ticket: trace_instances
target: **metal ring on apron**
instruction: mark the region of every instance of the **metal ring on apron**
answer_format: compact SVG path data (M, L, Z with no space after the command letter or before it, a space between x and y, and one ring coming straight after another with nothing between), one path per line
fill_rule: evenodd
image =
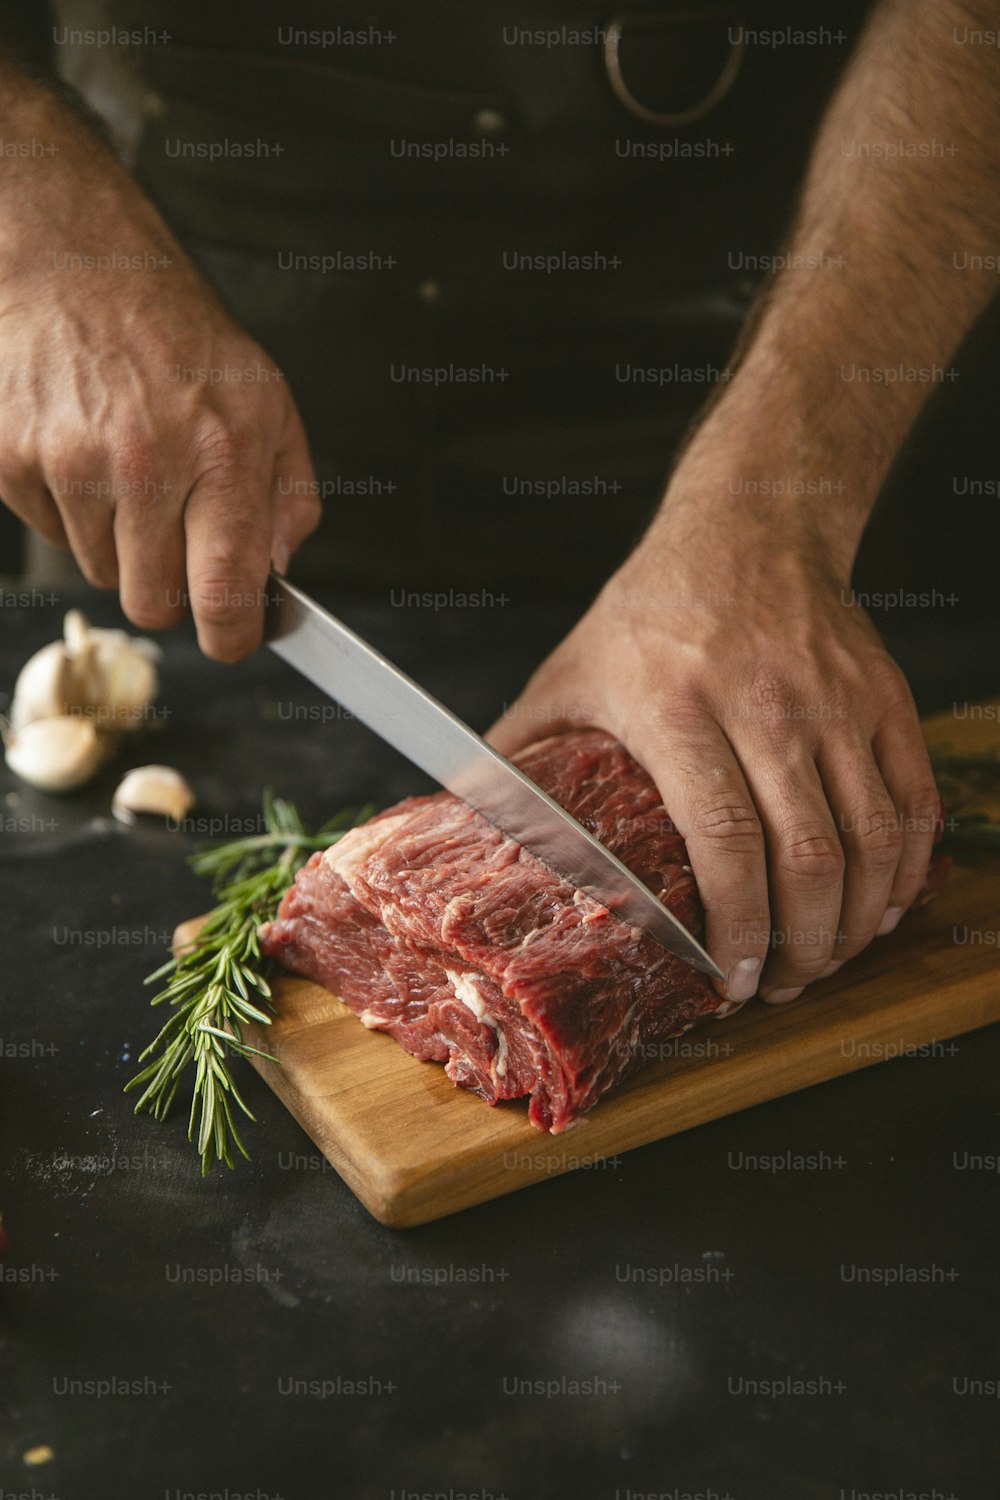
M719 76L701 99L688 109L676 112L656 111L644 105L635 97L624 78L619 61L619 46L627 26L650 30L667 27L688 19L703 19L693 13L668 16L653 12L634 14L619 14L607 25L604 43L604 62L610 84L618 99L631 114L652 125L671 127L689 124L704 118L730 91L740 70L746 47L745 35L741 26L738 42L730 40L728 53Z

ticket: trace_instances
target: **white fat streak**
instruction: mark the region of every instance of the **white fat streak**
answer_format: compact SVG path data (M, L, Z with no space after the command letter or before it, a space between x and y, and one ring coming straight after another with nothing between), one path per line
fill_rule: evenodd
M491 1027L497 1035L498 1050L491 1064L491 1070L495 1076L502 1078L506 1075L508 1047L506 1038L494 1019L488 1014L483 998L472 976L446 969L446 974L457 999L469 1009L480 1022Z
M502 1078L506 1076L508 1047L506 1035L498 1029L497 1033L498 1039L498 1052L493 1066L497 1077Z
M486 1012L484 1001L471 975L458 973L446 968L446 974L456 996L480 1021L496 1029L495 1023Z
M350 888L361 866L385 843L400 826L409 820L411 813L405 813L373 823L367 823L352 829L324 853L323 862L343 879Z

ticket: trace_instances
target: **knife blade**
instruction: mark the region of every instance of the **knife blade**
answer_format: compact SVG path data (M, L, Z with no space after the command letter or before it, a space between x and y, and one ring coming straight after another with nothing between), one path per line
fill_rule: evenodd
M264 638L271 649L421 769L516 840L557 873L602 903L616 918L641 929L670 952L713 979L724 981L725 975L691 933L624 864L520 770L374 648L286 579L270 574Z

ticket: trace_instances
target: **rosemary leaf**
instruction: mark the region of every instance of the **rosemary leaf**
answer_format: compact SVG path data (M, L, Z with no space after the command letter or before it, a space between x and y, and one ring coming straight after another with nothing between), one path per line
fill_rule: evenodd
M242 1026L251 1020L270 1025L273 1004L265 972L270 962L260 956L258 929L273 917L294 876L315 850L328 847L374 811L368 806L356 814L344 809L313 834L307 834L295 805L266 791L263 798L264 833L197 850L188 860L195 872L211 880L216 903L192 942L151 974L145 983L163 983L149 1004L166 1004L173 1013L138 1059L146 1065L125 1085L125 1092L144 1086L134 1111L147 1110L156 1121L167 1118L182 1074L194 1068L188 1127L189 1140L196 1141L204 1176L217 1161L233 1167L232 1145L249 1161L250 1157L234 1123L231 1101L252 1121L254 1117L231 1077L228 1062L231 1055L279 1060L243 1040Z

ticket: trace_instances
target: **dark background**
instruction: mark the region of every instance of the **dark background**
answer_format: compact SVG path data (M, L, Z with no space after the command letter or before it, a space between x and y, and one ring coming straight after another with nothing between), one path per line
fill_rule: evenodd
M3 1041L30 1051L3 1059L0 1124L6 1159L0 1202L13 1243L0 1293L0 1477L9 1492L30 1488L70 1500L261 1490L290 1500L399 1500L403 1490L606 1500L629 1492L820 1500L900 1489L992 1500L1000 1451L993 1401L954 1393L953 1379L997 1379L996 1173L955 1169L967 1153L997 1153L1000 1026L788 1097L416 1230L390 1231L372 1220L250 1068L239 1079L260 1122L246 1131L254 1161L202 1182L182 1110L163 1127L134 1117L121 1089L156 1026L142 982L176 921L205 908L206 889L183 865L196 837L145 825L125 833L107 817L111 790L129 758L177 764L199 791L198 816L252 819L264 784L296 799L310 822L371 798L383 804L421 785L415 771L355 722L293 723L288 705L320 707L323 697L267 652L233 669L202 659L187 629L171 638L164 672L162 728L78 796L54 799L22 787L1 808L29 829L5 834L0 876L4 931L0 1008ZM565 610L524 600L495 611L400 611L333 594L327 601L473 724L483 727L569 621ZM977 645L951 628L892 640L926 711L995 690L996 632ZM0 680L8 684L27 653L55 633L71 595L5 614ZM56 1395L53 1382L111 1376L167 1382L164 1393L104 1400ZM278 1380L337 1378L393 1381L395 1392L321 1399L278 1395ZM730 1380L843 1380L843 1392L780 1399L729 1394ZM506 1396L503 1379L597 1379L610 1387L600 1398ZM841 1265L931 1267L929 1285L864 1286L842 1281ZM739 1169L740 1154L826 1153L821 1169L770 1173ZM146 934L144 942L87 949L53 937L61 929ZM454 1278L455 1270L482 1274L479 1284L406 1285L407 1270ZM19 1456L34 1443L51 1443L57 1458L32 1475ZM230 1281L216 1286L178 1283L176 1266ZM630 1266L699 1281L629 1282ZM0 798L16 784L0 771Z
M253 819L265 785L294 798L313 824L346 804L387 803L422 785L414 770L354 722L287 722L278 705L320 706L323 699L268 653L232 669L206 661L187 626L166 640L160 727L72 799L34 794L0 770L0 1127L5 1155L0 1204L13 1243L0 1286L0 1500L251 1494L302 1500L400 1500L412 1492L513 1500L622 1500L648 1494L714 1500L858 1500L870 1492L994 1500L999 1456L995 1400L956 1394L955 1380L997 1380L996 1173L955 1168L967 1153L997 1154L999 1027L829 1083L414 1231L390 1232L370 1218L250 1069L240 1079L260 1123L246 1132L254 1162L201 1181L181 1110L163 1127L135 1117L121 1090L156 1027L142 984L179 920L205 908L206 889L184 866L197 835L111 822L110 793L129 760L175 764L193 781L203 818ZM729 248L764 254L779 246L811 133L848 48L753 54L718 115L677 135L735 140L738 151L711 171L615 168L614 137L661 138L616 114L595 56L536 57L519 69L473 39L501 19L501 7L443 6L444 26L401 5L336 19L407 27L411 46L380 86L343 78L357 58L270 58L273 6L109 5L118 24L164 25L177 39L167 52L128 59L151 106L137 143L136 170L234 312L281 364L304 408L321 478L390 478L391 495L334 503L296 569L339 613L479 729L495 718L642 529L703 391L614 387L609 364L724 363L757 282L728 269ZM937 591L949 604L874 613L924 712L997 692L997 497L958 495L966 480L998 479L996 309L957 356L958 379L935 395L871 522L854 580L859 591ZM485 107L502 114L512 172L433 178L433 213L418 212L424 179L386 175L386 135L460 136ZM124 624L111 597L26 579L4 586L0 643L0 712L20 666L77 603L100 622ZM620 251L626 266L617 280L515 285L496 276L497 249L510 242L527 251L572 245ZM277 131L289 149L271 175L164 169L164 140ZM389 359L471 362L487 356L517 375L485 406L387 385ZM649 55L674 104L717 64L718 27L743 11L702 5L716 30L688 25ZM401 264L383 280L278 275L278 249L388 247ZM501 503L504 474L537 478L597 474L622 484L613 505ZM507 602L481 610L397 610L392 590L443 586L502 590ZM621 1387L596 1398L507 1396L507 1379L595 1379ZM380 1396L281 1396L279 1381L336 1378L393 1382ZM854 31L865 6L843 5L835 23L812 7L748 6L756 24L823 22ZM842 1265L940 1269L929 1285L861 1286L842 1280ZM164 1385L151 1394L103 1399L59 1395L63 1380L110 1377ZM731 1381L826 1380L843 1391L775 1399L731 1394ZM823 1168L774 1174L739 1169L740 1154L825 1153ZM515 14L519 24L608 19L552 2ZM20 574L20 528L0 510L0 574ZM21 1456L38 1443L53 1447L53 1462L32 1471ZM46 58L46 10L22 5ZM632 1268L667 1272L665 1286L618 1278ZM332 8L314 3L286 21L308 27ZM407 1270L453 1278L438 1286L400 1283Z

